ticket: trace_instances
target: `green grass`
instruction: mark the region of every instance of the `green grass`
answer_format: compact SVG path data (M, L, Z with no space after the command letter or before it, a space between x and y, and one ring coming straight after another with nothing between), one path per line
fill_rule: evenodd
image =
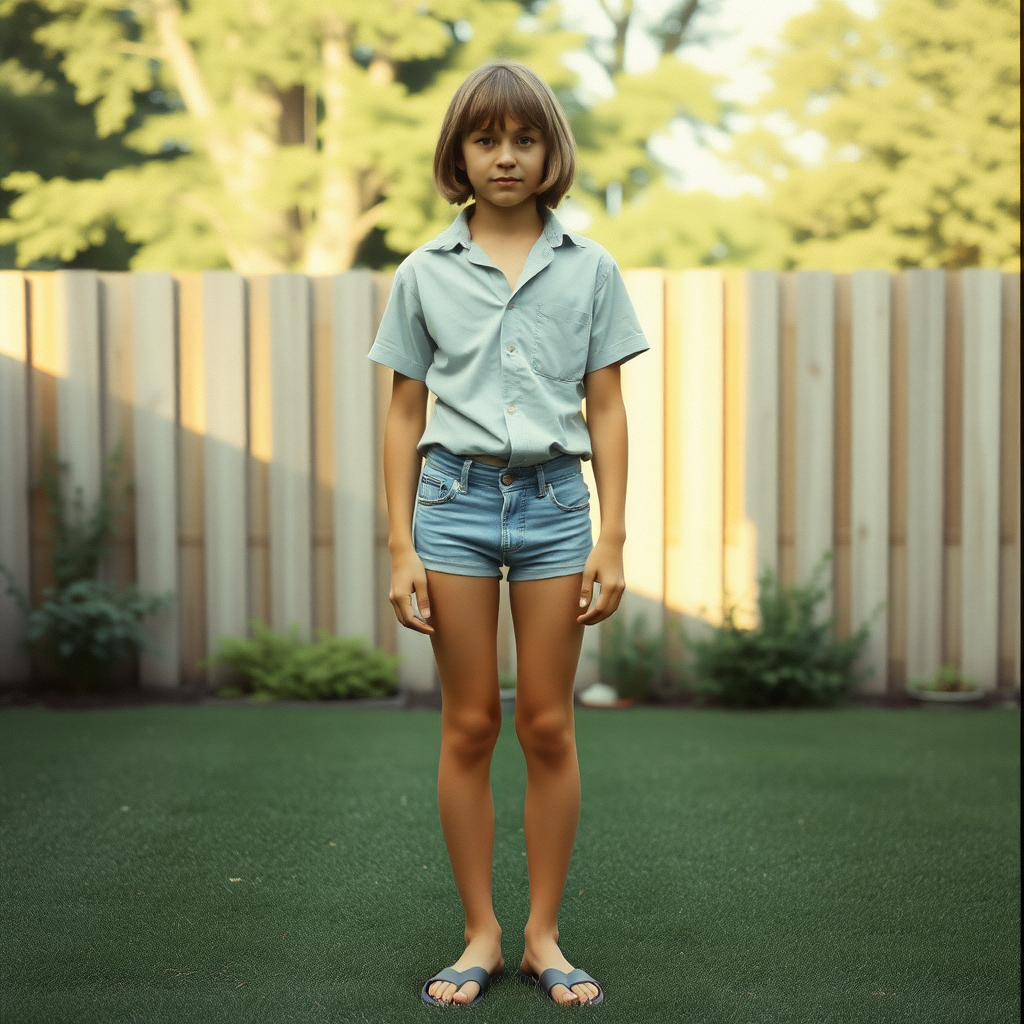
M465 1014L476 1024L565 1020L565 1014L598 1015L606 1024L902 1022L977 1024L1019 1021L1019 712L1002 709L745 713L646 709L576 713L584 806L560 920L563 951L606 985L607 1002L598 1008L559 1008L514 980L527 910L527 881L521 818L525 771L510 720L506 720L493 767L497 817L495 897L509 972L476 1008L428 1008L419 1003L420 983L461 953L462 918L435 810L440 719L436 713L335 707L161 707L69 713L17 708L0 713L2 848L0 1018L5 1024L160 1022L187 1024L428 1021L438 1014Z

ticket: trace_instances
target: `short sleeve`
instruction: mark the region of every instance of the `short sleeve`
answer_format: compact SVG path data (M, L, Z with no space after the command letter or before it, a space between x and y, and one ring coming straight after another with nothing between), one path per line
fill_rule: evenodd
M424 381L433 362L434 344L428 332L417 292L400 268L395 275L390 295L374 342L368 353L369 359L390 367L406 376Z
M613 258L605 255L606 267L597 285L593 309L589 350L584 374L618 362L624 362L651 348L640 325L620 271Z

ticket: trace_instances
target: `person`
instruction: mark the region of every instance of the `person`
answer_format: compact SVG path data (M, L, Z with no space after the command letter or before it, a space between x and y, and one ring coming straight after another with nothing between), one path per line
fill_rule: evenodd
M523 63L500 59L479 67L458 87L441 125L434 158L434 185L452 205L474 200L447 229L401 262L369 358L395 370L384 436L383 462L392 567L389 597L401 625L429 636L442 688L441 741L437 794L442 832L465 915L464 950L459 960L423 983L422 999L429 1004L476 1004L503 969L502 932L491 902L494 817L489 766L502 721L496 643L501 569L505 566L517 651L515 727L527 764L524 827L529 877L529 913L519 977L542 987L554 1002L596 1005L605 999L602 985L562 955L557 919L580 813L581 791L574 730L572 690L585 629L614 614L625 588L623 558L628 429L620 388L620 365L649 348L614 259L595 241L563 227L553 212L575 178L575 144L566 118L550 88ZM580 463L591 458L600 501L600 536L593 541L589 490ZM428 390L437 400L426 424Z

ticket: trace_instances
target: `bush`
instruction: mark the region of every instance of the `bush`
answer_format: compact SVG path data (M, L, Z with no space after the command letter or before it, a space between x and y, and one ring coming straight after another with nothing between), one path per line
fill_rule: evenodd
M52 668L55 678L77 689L96 687L105 681L109 669L127 657L143 650L157 651L141 626L141 620L174 600L174 594L146 594L133 585L121 589L97 578L102 560L114 535L132 483L117 486L123 449L122 445L105 458L100 492L91 511L87 514L81 486L68 499L63 478L70 467L59 459L44 436L42 448L42 486L48 501L52 522L53 553L51 567L56 586L45 588L42 603L33 611L27 596L17 587L7 567L0 564L0 571L6 579L8 593L17 601L26 619L25 644L37 650Z
M232 670L242 679L242 688L226 687L217 692L224 697L248 693L261 700L307 700L386 696L396 691L398 678L398 657L368 646L364 636L338 637L321 631L313 642L300 640L296 626L284 635L257 621L252 621L253 638L222 638L210 662Z
M735 605L725 607L723 625L714 627L708 637L691 639L693 687L698 696L712 697L729 706L761 707L770 706L832 705L838 702L865 676L874 671L869 667L857 673L852 668L869 635L869 622L884 606L883 602L850 638L840 639L833 634L834 617L822 623L815 609L828 592L818 579L833 554L826 551L815 568L808 584L782 588L770 567L766 566L758 581L759 624L752 629L740 628L735 623Z
M601 677L609 681L621 698L631 698L640 703L678 688L682 683L678 666L668 657L668 630L677 630L682 634L681 624L668 619L665 630L658 635L648 636L646 614L641 612L636 615L627 627L621 615L613 615L605 621L603 642L606 648L600 652L588 653L587 656L598 659Z

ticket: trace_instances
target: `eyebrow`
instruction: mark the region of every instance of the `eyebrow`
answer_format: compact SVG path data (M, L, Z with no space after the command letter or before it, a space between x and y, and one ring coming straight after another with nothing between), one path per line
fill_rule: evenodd
M489 134L498 130L495 125L492 127L484 127L472 129L469 133L470 135L477 134ZM528 126L522 126L517 130L522 133L531 132L540 134L542 130L536 127L527 125Z

